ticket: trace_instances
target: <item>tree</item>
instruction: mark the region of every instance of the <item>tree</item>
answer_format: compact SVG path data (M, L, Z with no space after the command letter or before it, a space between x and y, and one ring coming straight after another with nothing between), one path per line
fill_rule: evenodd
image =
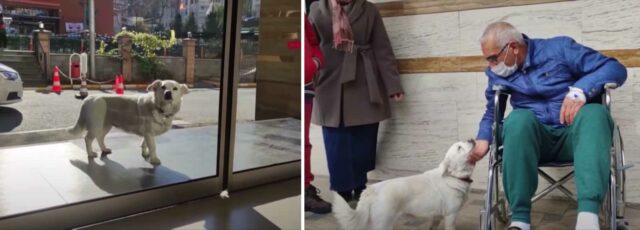
M197 25L195 17L193 13L192 12L189 16L189 17L185 26L185 31L183 32L191 32L193 33L198 32Z
M173 28L175 31L177 37L182 37L183 31L183 27L181 14L178 12L176 12L176 16L174 17Z
M142 18L136 18L135 25L133 29L134 31L143 32L149 32L149 28L148 26Z
M158 1L153 2L157 4L157 6L156 7L160 9L158 10L154 10L155 12L159 12L159 15L154 15L156 20L155 19L155 23L161 26L165 11L168 6L169 2L169 0L160 0Z
M211 12L207 15L205 24L203 29L205 33L205 37L208 38L212 38L217 39L222 37L223 15L223 10L225 10L221 7L214 7Z
M252 10L253 12L253 0L245 0L243 6L242 6L244 9L244 16L246 17L250 17L254 16Z

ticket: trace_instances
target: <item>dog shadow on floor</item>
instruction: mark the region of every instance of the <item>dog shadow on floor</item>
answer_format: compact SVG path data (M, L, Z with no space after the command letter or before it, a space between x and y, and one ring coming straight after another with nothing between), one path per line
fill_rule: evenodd
M147 188L191 180L188 176L161 165L157 166L130 168L123 167L123 165L108 158L108 156L103 154L99 159L103 164L97 163L95 158L90 158L86 161L75 159L69 160L72 165L88 175L97 187L110 194L117 194L134 191Z

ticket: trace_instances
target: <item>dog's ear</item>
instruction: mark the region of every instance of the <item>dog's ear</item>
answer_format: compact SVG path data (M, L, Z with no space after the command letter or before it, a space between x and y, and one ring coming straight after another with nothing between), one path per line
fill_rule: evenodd
M180 86L180 90L182 94L188 94L190 91L187 85L185 84L181 84Z
M162 81L160 80L155 80L155 81L148 85L146 89L148 91L154 91L161 85Z

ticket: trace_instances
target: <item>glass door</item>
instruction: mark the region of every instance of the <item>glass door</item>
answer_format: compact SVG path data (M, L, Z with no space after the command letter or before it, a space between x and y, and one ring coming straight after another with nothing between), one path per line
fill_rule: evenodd
M0 124L0 215L0 227L10 229L39 228L71 228L113 219L204 197L218 195L223 189L223 181L228 180L230 126L230 118L235 108L230 91L238 56L235 34L239 34L236 15L240 9L236 0L216 1L189 1L185 0L114 2L112 6L101 6L107 2L94 0L98 11L112 8L117 17L97 20L115 20L104 29L101 23L96 23L96 31L113 31L112 35L98 35L96 43L96 76L88 76L90 97L82 100L76 98L77 91L67 85L72 71L67 69L70 54L63 50L82 50L76 47L49 52L50 68L59 67L63 91L58 94L21 88L22 102L0 107ZM144 122L166 123L166 132L156 135L138 132ZM49 42L72 46L77 35L58 35ZM125 72L122 96L113 84L113 75ZM76 136L68 134L67 129L77 123L84 134ZM110 118L104 120L101 127L88 127L97 121L95 117ZM25 71L21 75L26 85L32 83L28 75L33 73ZM142 105L147 97L163 103ZM118 73L100 71L117 68ZM25 63L15 61L16 69ZM130 69L130 76L125 73L128 65ZM104 110L96 109L98 103ZM96 134L87 138L89 132ZM124 60L133 62L125 65ZM108 85L103 87L95 82Z
M233 80L232 96L236 107L230 121L230 144L229 149L231 162L229 169L230 179L227 185L233 190L300 176L301 144L301 112L300 107L301 89L300 70L301 65L300 28L300 1L250 0L241 0L241 8L238 15L240 31L238 35L238 70Z

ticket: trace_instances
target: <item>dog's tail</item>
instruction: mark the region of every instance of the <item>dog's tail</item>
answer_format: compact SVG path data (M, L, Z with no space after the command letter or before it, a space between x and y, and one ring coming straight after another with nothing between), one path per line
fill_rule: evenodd
M351 209L347 202L337 193L333 192L334 199L333 206L334 217L338 220L343 229L354 230L362 230L366 229L370 213L371 201L371 196L369 195L371 188L364 190L363 192L357 206L356 210Z
M85 129L86 123L85 125L86 109L84 105L83 105L81 109L80 114L77 120L75 125L71 127L66 128L66 131L70 133L71 135L76 136L80 136Z

